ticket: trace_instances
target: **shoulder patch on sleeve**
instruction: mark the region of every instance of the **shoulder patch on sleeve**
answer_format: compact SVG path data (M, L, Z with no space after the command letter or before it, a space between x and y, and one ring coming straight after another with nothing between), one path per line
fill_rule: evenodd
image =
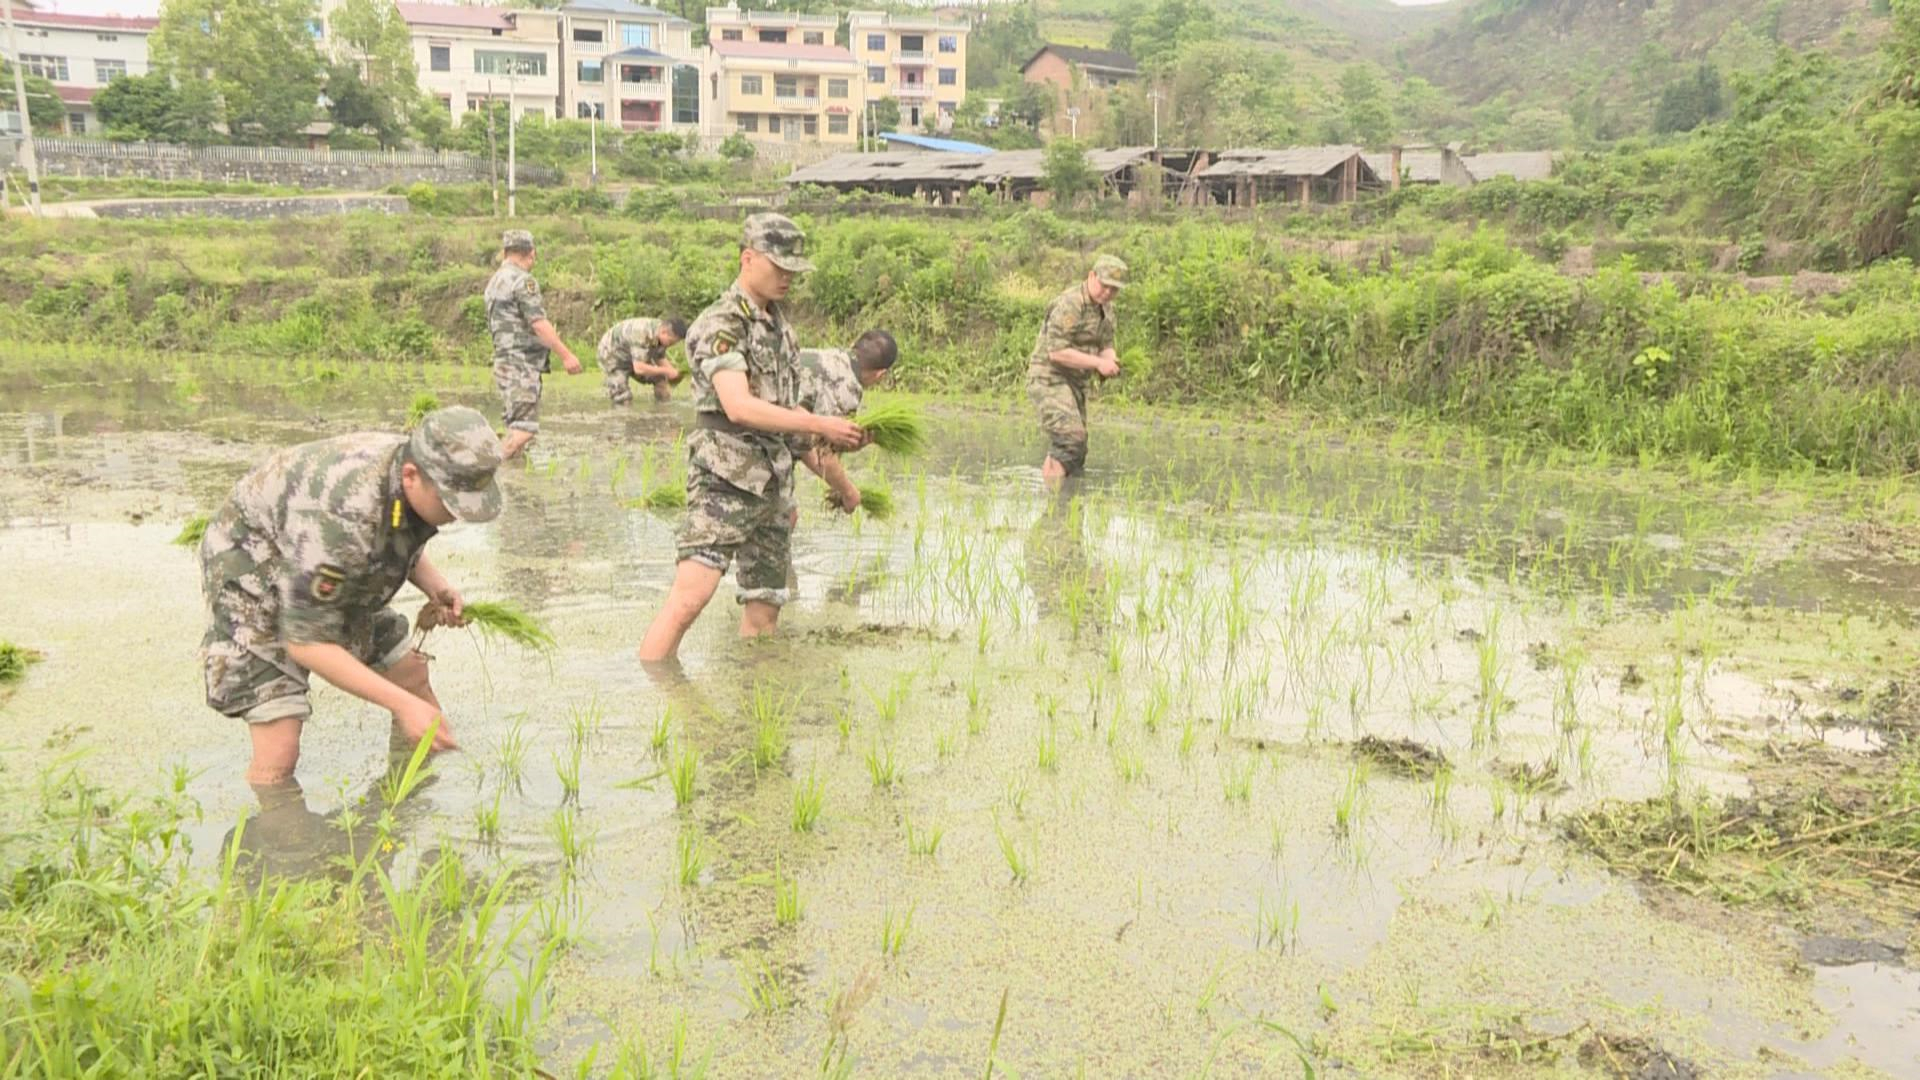
M338 599L342 586L346 580L345 571L340 567L330 564L322 564L309 575L306 590L310 598L317 603L332 603Z

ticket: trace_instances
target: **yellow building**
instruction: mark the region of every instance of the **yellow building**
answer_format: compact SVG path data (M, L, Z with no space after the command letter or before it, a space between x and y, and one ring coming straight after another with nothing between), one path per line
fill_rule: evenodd
M966 53L969 25L963 21L865 11L850 11L847 17L849 47L862 68L868 99L895 98L899 105L902 130L950 131L953 116L966 92Z
M707 114L710 134L723 135L739 132L756 141L855 145L860 135L860 117L867 99L860 66L849 51L833 43L838 20L832 16L740 11L733 7L708 9Z

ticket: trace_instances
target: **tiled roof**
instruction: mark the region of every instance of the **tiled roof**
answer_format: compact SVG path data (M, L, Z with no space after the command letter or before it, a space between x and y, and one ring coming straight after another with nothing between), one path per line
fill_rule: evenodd
M407 24L494 30L507 30L513 27L510 9L460 4L411 2L407 0L397 0L396 7Z
M1126 51L1051 44L1046 44L1022 66L1022 70L1029 66L1043 54L1050 51L1071 63L1086 67L1095 67L1122 72L1138 72L1137 62Z
M26 11L16 13L16 21L22 25L63 27L68 26L88 29L133 32L150 32L157 26L158 18L70 14L47 12Z

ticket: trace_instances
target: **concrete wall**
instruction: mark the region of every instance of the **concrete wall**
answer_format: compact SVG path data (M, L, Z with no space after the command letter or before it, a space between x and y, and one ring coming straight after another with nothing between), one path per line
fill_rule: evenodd
M114 200L91 203L93 217L117 219L151 219L191 216L214 217L248 220L263 220L294 217L336 216L353 213L369 212L393 215L410 213L408 201L404 196L376 196L238 197ZM61 204L48 204L50 209Z
M421 181L439 184L487 182L490 172L486 158L451 153L302 150L244 147L213 147L195 148L157 144L121 144L35 138L41 170L50 176L262 183L311 188L365 190ZM534 185L556 184L560 178L549 169L519 164L520 183ZM504 179L504 151L499 165Z

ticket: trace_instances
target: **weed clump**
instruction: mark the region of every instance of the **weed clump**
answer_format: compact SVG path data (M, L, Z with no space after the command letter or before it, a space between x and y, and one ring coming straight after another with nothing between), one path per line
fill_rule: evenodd
M918 410L902 403L886 402L867 407L852 419L869 436L873 444L884 452L900 456L914 456L924 450L927 438L925 421Z
M404 430L409 432L417 428L427 415L441 408L441 401L431 392L422 392L415 395L411 402Z

